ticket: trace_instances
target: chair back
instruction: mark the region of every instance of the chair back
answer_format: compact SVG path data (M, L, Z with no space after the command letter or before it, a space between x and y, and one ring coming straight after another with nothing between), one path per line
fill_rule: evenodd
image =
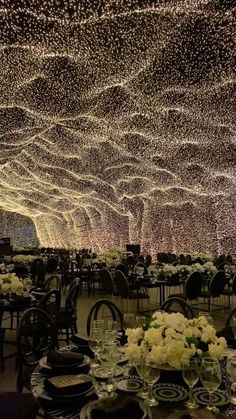
M39 308L45 311L53 321L56 320L56 317L60 308L61 294L60 290L56 289L52 289L54 290L51 290L42 297L38 304L38 308Z
M217 271L213 276L210 282L210 286L209 288L212 298L217 297L221 295L224 289L227 282L226 276L224 271Z
M232 281L232 289L234 294L236 295L236 275L235 273Z
M46 269L47 272L51 273L56 271L58 266L58 262L56 258L52 257L47 260Z
M192 300L197 299L198 295L199 296L202 289L203 283L203 278L201 274L202 273L195 271L197 272L192 272L188 277L185 283L184 289L184 293L188 300Z
M118 321L119 325L119 329L123 332L124 332L123 325L123 315L122 313L116 304L109 300L105 299L101 299L96 302L92 307L89 313L87 320L87 333L89 337L90 333L90 332L93 320L98 320L96 319L101 318L101 312L102 314L103 319L104 317L104 309L107 308L108 312L112 319Z
M67 297L65 303L65 308L67 313L76 313L76 308L77 300L80 290L80 283L75 283L70 289Z
M20 320L19 326L17 330L17 363L18 367L25 365L37 365L40 359L47 353L49 349L57 347L57 341L55 325L53 323L51 319L45 311L39 308L33 307L25 310Z
M167 300L163 302L161 306L160 305L160 310L163 310L167 312L179 312L183 314L186 318L191 319L195 317L194 312L187 302L181 298L177 297L169 297L171 298L167 298Z
M144 275L148 273L148 270L146 265L144 265L146 264L142 262L138 262L134 267L134 272L138 273L139 269L139 268L143 268L143 273Z
M31 271L32 278L34 282L38 285L42 284L45 278L46 266L41 258L36 258L36 259L32 261L31 268L30 273Z
M116 287L117 295L123 298L128 298L129 294L129 285L127 280L125 276L122 271L117 270L116 272L115 270L114 281Z
M48 277L43 285L44 289L49 289L53 288L54 289L61 289L61 275L52 275Z
M115 268L115 271L118 271L116 270L123 272L124 275L127 276L128 276L128 266L122 263L118 264Z
M233 309L232 309L227 318L225 322L225 327L226 327L230 326L232 318L235 317L236 317L236 307Z
M105 295L113 295L114 287L114 283L110 272L107 268L103 268L101 271L100 276L102 285L102 289L103 289Z

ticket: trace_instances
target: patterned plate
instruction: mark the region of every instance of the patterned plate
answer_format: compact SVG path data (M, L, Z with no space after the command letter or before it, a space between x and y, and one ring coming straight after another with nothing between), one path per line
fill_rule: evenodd
M47 357L45 357L41 358L39 362L39 366L44 369L50 370L57 369L62 369L62 370L67 368L71 369L72 368L79 368L87 366L90 362L90 358L86 355L84 355L84 358L82 362L80 363L76 362L73 364L67 365L63 364L55 365L49 364L47 361Z
M92 374L95 378L99 378L104 379L108 378L108 376L107 371L102 368L103 367L99 367L94 369ZM114 376L116 377L120 376L123 372L123 368L117 366L114 372Z
M122 391L135 393L143 389L143 384L141 380L133 378L127 378L129 379L124 379L117 382L115 384L116 389Z
M153 391L154 395L157 400L159 400L167 402L176 402L181 401L187 398L188 396L188 392L185 388L178 385L166 383L163 384L161 383L156 385Z
M219 390L214 391L213 395L212 396L212 401L215 406L222 406L230 402L230 395L227 391L221 390L217 389ZM194 391L194 397L197 403L204 405L207 405L209 402L209 395L207 391L203 388L196 388Z

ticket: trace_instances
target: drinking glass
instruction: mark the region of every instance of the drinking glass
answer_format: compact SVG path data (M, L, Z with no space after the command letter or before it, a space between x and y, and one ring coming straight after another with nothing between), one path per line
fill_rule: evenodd
M231 327L233 331L234 337L235 339L236 337L236 316L233 316L230 322Z
M113 330L118 331L118 322L115 320L111 320L107 322L107 330Z
M212 401L212 395L214 391L218 388L221 382L221 374L219 361L215 358L211 357L205 357L207 358L203 358L201 365L200 372L200 377L203 385L206 390L208 391L209 395L209 403L207 407L206 408L216 413L219 413L219 409L217 409L214 405Z
M148 394L146 387L146 375L149 373L150 369L148 365L147 365L145 361L145 357L143 356L135 363L136 369L140 377L143 382L143 390L139 391L137 394L137 396L142 398L145 399L147 398Z
M188 364L184 364L182 367L182 375L184 380L189 387L189 399L185 404L186 408L194 409L198 407L198 405L193 398L193 388L194 386L197 382L199 378L199 370L198 363L196 359L190 359Z
M213 325L213 319L211 315L207 312L199 312L199 317L204 316L207 320L210 325Z
M231 389L231 400L230 400L232 404L236 404L236 356L231 356L233 357L228 358L226 366L226 370L229 377L232 382Z
M93 320L92 324L92 328L105 329L105 324L104 320Z
M109 396L111 396L113 389L114 391L113 378L114 372L118 362L120 358L120 355L116 342L104 342L102 346L100 355L100 359L102 364L103 369L106 371L108 379L107 383L106 388L108 395Z
M146 317L141 315L137 315L135 318L135 326L138 327L142 327L146 322Z
M102 347L103 331L101 328L92 328L90 334L88 341L90 349L92 350L95 356L93 365L99 365L98 356L100 352Z
M125 313L123 319L124 329L130 328L134 328L135 326L135 315L132 313Z
M145 381L148 385L148 393L147 397L145 401L149 406L156 406L158 405L158 401L154 398L153 393L153 385L159 380L160 376L160 368L154 363L146 360L145 363L146 364Z
M110 343L115 342L115 341L117 337L117 330L106 330L105 333L105 342L106 342Z
M23 284L26 291L29 292L31 287L32 287L32 279L30 278L26 278L23 280Z

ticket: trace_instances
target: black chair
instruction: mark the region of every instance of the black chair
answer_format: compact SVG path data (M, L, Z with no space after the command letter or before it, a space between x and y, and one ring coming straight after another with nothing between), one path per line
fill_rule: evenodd
M98 320L96 319L103 318L104 320L104 309L107 309L108 313L106 313L106 318L111 317L112 320L114 320L118 321L119 327L119 329L123 332L124 332L123 325L123 315L121 311L115 303L109 300L105 299L101 299L96 302L92 307L88 315L87 322L87 333L89 337L90 333L90 332L93 320Z
M127 265L121 263L117 265L116 264L115 271L119 271L122 272L127 278L129 270Z
M27 267L23 265L15 265L13 272L15 273L18 278L24 278L29 276L29 273Z
M51 319L45 311L39 308L35 307L27 310L23 313L17 332L17 357L16 361L17 369L17 389L20 393L25 386L30 391L30 381L31 375L39 361L47 352L51 348L57 347L57 341L55 324L53 323Z
M183 314L186 318L191 319L195 317L194 312L187 302L185 300L178 297L173 297L169 298L166 298L168 299L161 304L160 309L161 310L168 312L179 312Z
M1 368L1 372L4 372L4 345L5 329L2 328L1 326L2 326L3 308L0 304L0 358Z
M204 291L201 291L199 297L201 297L208 300L208 310L211 314L212 303L212 299L219 297L223 293L225 286L227 282L225 272L223 271L217 271L213 276L209 283L208 290Z
M65 307L60 308L56 317L56 326L59 334L63 335L66 334L66 341L69 345L71 335L77 334L77 314L76 310L77 300L80 290L80 284L78 283L70 288L68 296L65 302Z
M45 281L43 285L44 290L45 289L49 289L53 288L54 289L61 289L61 277L57 275L54 274L54 275L49 276Z
M38 303L38 308L42 309L43 310L50 316L51 320L55 322L60 308L61 295L60 290L54 289L46 293L41 299Z
M234 295L236 295L236 273L233 278L232 283L228 283L224 289L223 288L222 295L227 296L228 296L229 300L228 308L230 308L230 297Z
M37 258L32 262L30 272L32 276L33 284L37 286L41 286L43 284L45 277L46 270L46 266L41 258Z
M146 267L145 263L141 262L137 262L135 266L134 267L134 272L136 272L136 267L140 267L144 268L144 274L145 276L148 272L147 265Z
M117 295L121 297L122 305L123 308L123 300L129 301L135 301L136 299L137 305L137 312L139 312L140 299L141 300L148 299L150 298L148 294L146 293L141 292L139 289L133 290L130 289L129 284L123 272L117 270L116 272L115 270L114 281L117 291Z
M113 296L114 290L114 284L113 279L110 272L107 268L103 268L101 271L100 275L102 286L103 291L105 295Z
M132 252L134 256L135 254L138 255L140 254L140 251L141 249L139 244L127 244L126 247L126 251L128 252Z
M169 295L169 297L177 297L181 298L185 300L197 300L201 292L203 284L203 278L201 274L201 273L196 271L191 273L186 280L184 286L184 291L185 292L172 295Z
M152 263L152 256L148 254L147 253L145 260L145 266L148 268Z
M48 259L46 265L46 272L52 273L56 271L58 266L58 262L56 258L51 257L51 258Z

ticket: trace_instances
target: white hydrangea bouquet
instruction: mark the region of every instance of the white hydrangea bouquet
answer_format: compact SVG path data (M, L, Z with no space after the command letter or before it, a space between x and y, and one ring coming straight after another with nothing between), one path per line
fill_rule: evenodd
M19 278L14 274L16 273L7 273L5 274L1 274L0 277L0 293L6 294L9 293L14 293L19 294L23 292L23 285Z
M127 359L135 362L139 361L144 355L147 360L155 363L164 368L172 368L180 371L183 364L188 364L190 359L194 357L199 358L206 356L211 356L219 359L223 358L225 350L227 346L225 339L223 337L217 338L215 328L208 323L207 319L203 316L189 320L180 313L165 313L156 311L153 315L149 323L143 326L135 329L127 329L126 332L128 339L128 344L125 351Z
M16 263L29 264L30 264L38 257L34 255L30 255L18 254L20 255L16 255L12 257L12 261Z

